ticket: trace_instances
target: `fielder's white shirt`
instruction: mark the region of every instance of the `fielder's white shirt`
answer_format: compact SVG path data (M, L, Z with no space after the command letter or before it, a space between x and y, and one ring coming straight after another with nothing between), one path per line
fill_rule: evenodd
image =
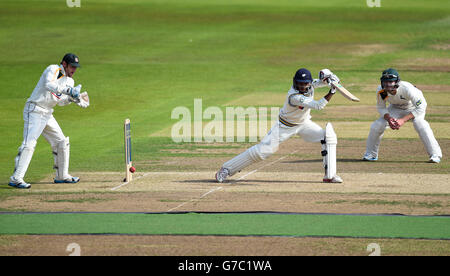
M314 88L328 86L321 81L317 79L313 81L312 85L307 93L303 94L291 87L289 91L284 105L280 111L279 115L280 117L280 121L286 125L291 126L297 125L307 120L311 119L310 110L312 109L319 110L324 108L328 102L325 98L321 98L320 100L316 101L314 99Z
M388 102L391 108L395 108L408 111L412 113L415 118L424 117L426 112L427 103L425 99L421 90L420 90L410 83L405 81L400 81L399 84L396 95L392 95L383 90L380 84L377 90L377 109L381 116L385 116L383 115L390 112L386 106Z
M59 105L65 105L70 104L69 96L61 93L69 87L74 87L74 80L66 75L64 69L61 65L50 65L45 69L31 95L26 102L36 103L35 104L43 108L53 112L53 107L58 104Z

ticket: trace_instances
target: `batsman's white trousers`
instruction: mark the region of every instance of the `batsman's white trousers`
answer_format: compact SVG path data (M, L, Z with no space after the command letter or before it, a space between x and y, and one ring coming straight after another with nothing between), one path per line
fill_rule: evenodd
M442 158L442 152L440 147L437 141L429 124L425 119L425 115L412 120L413 125L424 145L429 157L436 155ZM366 144L366 150L365 155L370 157L377 158L380 144L385 131L389 126L388 122L382 117L372 123ZM391 117L398 119L403 117L409 114L411 112L408 110L404 110L389 106L388 110Z
M319 142L325 138L325 130L315 123L310 120L308 120L296 126L292 127L286 126L280 122L276 122L266 136L262 139L260 143L251 147L244 152L223 164L223 167L229 170L230 175L233 175L253 163L266 159L277 151L278 151L279 145L294 135L298 135L308 142Z
M52 110L48 110L38 106L33 103L27 102L23 112L24 125L23 136L23 141L19 149L19 153L16 158L15 170L12 177L17 180L22 180L27 170L33 154L37 141L41 134L43 135L45 139L49 142L52 148L56 148L60 143L64 143L66 138L63 133L59 125L52 114Z

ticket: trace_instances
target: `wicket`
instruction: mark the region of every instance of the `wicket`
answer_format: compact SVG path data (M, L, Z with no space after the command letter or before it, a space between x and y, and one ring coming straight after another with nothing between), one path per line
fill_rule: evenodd
M124 141L125 155L126 175L125 181L129 183L132 179L132 171L131 173L130 169L132 166L131 145L131 128L130 119L126 119L124 123Z

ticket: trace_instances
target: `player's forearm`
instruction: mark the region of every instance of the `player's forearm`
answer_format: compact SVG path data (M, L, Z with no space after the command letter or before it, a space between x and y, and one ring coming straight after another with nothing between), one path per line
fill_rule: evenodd
M325 97L317 101L316 101L311 98L300 95L296 94L298 95L291 95L289 98L289 104L292 106L298 106L307 107L312 109L319 110L323 109L327 104L328 102L329 101L325 99Z
M59 85L58 82L54 81L50 81L45 84L46 89L49 91L51 91L57 93L64 94L68 95L68 87L64 85Z
M334 94L334 93L329 92L329 93L324 96L324 99L328 102L329 102Z
M411 113L408 114L400 119L403 121L406 122L415 118L415 116Z
M328 85L329 84L325 83L319 79L314 79L312 83L312 87L314 88L318 88L328 86Z

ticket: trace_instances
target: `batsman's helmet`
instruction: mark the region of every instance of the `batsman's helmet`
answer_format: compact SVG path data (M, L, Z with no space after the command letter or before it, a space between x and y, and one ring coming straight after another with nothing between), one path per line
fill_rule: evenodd
M295 82L312 82L313 80L310 71L304 68L302 68L298 70L297 71L295 74L293 80L295 85Z
M299 90L297 87L297 83L312 83L313 80L310 71L304 68L300 68L302 69L297 70L293 78L293 85L294 89Z

